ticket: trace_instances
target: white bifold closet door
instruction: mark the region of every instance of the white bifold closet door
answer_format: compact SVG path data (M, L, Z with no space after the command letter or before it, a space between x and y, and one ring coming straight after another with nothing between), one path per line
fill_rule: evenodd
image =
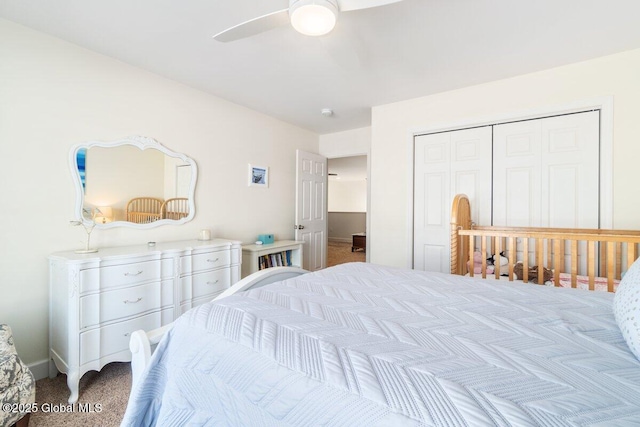
M450 211L453 195L460 193L469 195L472 209L472 220L480 225L549 227L570 228L599 228L599 146L599 110L419 136L415 138L414 167L414 237L413 265L416 270L450 272ZM518 259L522 256L519 242Z
M414 269L450 273L450 212L454 194L463 193L470 197L472 212L472 220L479 224L489 224L491 220L491 191L492 143L491 126L482 127L420 136L415 138L414 167Z
M599 111L581 113L499 125L494 126L493 225L565 228L599 228ZM585 242L580 242L578 249L578 266L581 274L586 274L587 247ZM569 271L571 264L570 248L564 247L565 258L564 271ZM529 242L529 262L534 264L535 258L533 242ZM523 248L520 240L517 244L517 260L523 259ZM545 257L548 248L544 248Z
M498 125L494 125L493 144L493 225L572 228L599 228L599 111L587 112Z

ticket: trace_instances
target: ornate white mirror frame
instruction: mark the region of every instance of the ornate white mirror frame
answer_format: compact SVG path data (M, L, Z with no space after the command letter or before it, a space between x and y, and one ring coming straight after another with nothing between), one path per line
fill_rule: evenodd
M133 136L112 142L93 141L81 143L73 146L70 152L69 162L72 177L76 191L76 200L74 214L75 219L86 225L105 229L122 226L142 229L151 228L167 224L176 225L183 224L192 220L195 214L195 190L197 178L197 166L195 161L185 155L170 150L151 138L140 136ZM136 147L143 152L147 150L157 150L164 155L182 162L182 166L190 166L191 175L188 189L185 188L189 213L179 219L166 219L162 218L154 219L144 223L129 222L126 218L126 212L123 220L108 220L99 215L108 216L100 211L96 202L85 205L85 194L87 182L86 178L91 176L91 170L84 170L82 178L79 166L78 155L83 149L85 154L93 147L106 148L125 147L128 146ZM113 167L113 176L126 180L126 171L122 169L124 162L120 162ZM116 210L123 219L123 210L126 211L126 201L118 200L119 206ZM148 194L139 194L134 197L153 196ZM103 222L96 221L96 214L101 218ZM121 208L124 202L125 209Z

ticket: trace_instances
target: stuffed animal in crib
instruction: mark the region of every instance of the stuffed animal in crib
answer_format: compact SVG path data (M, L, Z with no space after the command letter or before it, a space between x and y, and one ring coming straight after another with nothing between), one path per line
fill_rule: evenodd
M496 261L501 267L504 266L508 266L509 261L507 257L506 256L504 250L497 255L495 254L488 258L487 259L487 264L490 265L496 265Z
M474 253L474 267L473 265L474 274L480 274L482 271L482 256L480 252L476 251ZM486 273L489 274L493 274L494 270L494 269L493 265L488 262L486 264ZM467 262L467 265L469 269L469 262Z
M528 282L538 283L538 266L533 266L528 268ZM523 266L522 262L517 262L514 266L513 272L517 279L522 280L524 277ZM543 279L542 283L546 283L546 282L551 280L553 276L553 272L550 269L543 267Z

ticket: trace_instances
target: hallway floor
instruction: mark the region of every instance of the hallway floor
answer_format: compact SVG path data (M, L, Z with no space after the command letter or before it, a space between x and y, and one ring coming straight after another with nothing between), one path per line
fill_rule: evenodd
M351 253L351 242L332 241L328 241L327 256L327 267L349 262L366 262L366 255L364 251L360 250Z

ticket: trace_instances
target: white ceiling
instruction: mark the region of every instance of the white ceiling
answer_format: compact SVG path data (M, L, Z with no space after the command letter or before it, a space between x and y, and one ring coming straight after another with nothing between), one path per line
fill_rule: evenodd
M289 27L282 27L250 38L224 44L213 40L211 36L228 27L287 5L287 0L120 0L98 1L76 0L0 0L0 16L229 100L321 134L368 126L371 120L370 107L508 77L640 47L640 0L407 0L387 6L343 13L334 31L324 37L312 38L299 34ZM334 117L323 117L319 111L327 106L335 111Z

